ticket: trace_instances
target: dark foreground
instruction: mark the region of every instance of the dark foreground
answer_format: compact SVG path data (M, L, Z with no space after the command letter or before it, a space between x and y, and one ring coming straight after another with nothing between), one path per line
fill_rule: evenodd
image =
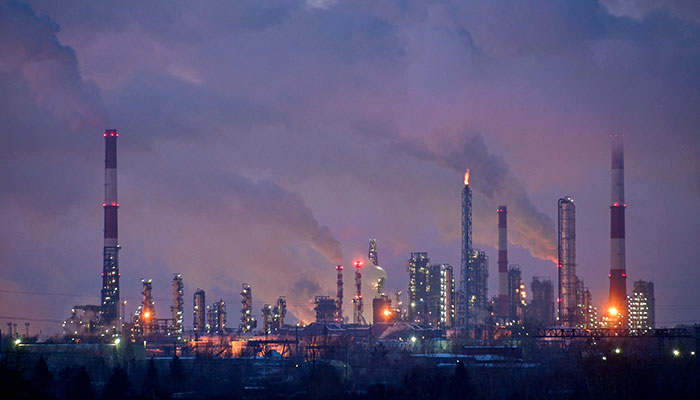
M696 399L700 393L700 367L695 356L646 358L618 355L602 358L571 355L530 363L471 364L464 361L417 359L411 357L395 360L373 360L363 369L353 369L341 363L317 361L296 363L287 359L197 359L161 358L110 367L93 362L82 366L80 360L60 366L50 365L40 356L17 353L0 359L0 397L6 399L246 399L552 399Z

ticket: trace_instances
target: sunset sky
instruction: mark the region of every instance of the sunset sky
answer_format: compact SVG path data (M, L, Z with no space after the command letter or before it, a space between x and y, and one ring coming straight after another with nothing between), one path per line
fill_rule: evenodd
M367 256L368 238L377 238L380 264L388 273L386 288L392 292L407 289L406 261L412 251L427 251L432 262L459 265L462 174L469 167L474 195L474 244L490 256L489 296L496 294L496 207L508 205L510 263L520 265L528 290L532 276L548 276L556 283L556 199L572 195L577 208L577 272L600 305L607 299L610 238L610 134L624 134L627 214L627 288L637 279L655 281L658 326L700 321L700 3L693 0L558 0L506 1L246 0L142 2L44 1L0 2L0 330L9 318L54 333L75 304L100 304L104 178L104 129L118 129L119 211L121 289L132 313L140 300L140 278L152 278L158 317L169 316L171 273L182 273L185 284L185 325L192 325L192 292L204 288L209 303L221 297L228 303L228 326L238 326L241 282L252 284L255 316L279 295L287 296L290 321L311 320L314 295L335 295L335 264ZM352 287L350 268L346 268L346 300Z

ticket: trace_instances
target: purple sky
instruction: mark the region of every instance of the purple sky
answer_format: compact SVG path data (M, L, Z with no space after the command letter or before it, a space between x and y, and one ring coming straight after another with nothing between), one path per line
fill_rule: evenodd
M460 197L464 168L471 168L474 193L474 243L490 255L490 295L496 289L496 206L509 206L510 262L521 266L528 289L532 276L557 276L554 264L557 198L570 194L577 204L577 271L600 304L607 298L609 261L610 133L626 135L627 260L628 291L635 279L655 280L658 324L700 321L700 227L700 7L695 0L396 1L253 0L190 2L4 1L0 3L0 222L0 316L62 320L74 304L98 304L101 280L104 128L119 129L119 182L122 291L132 313L139 299L141 277L153 278L158 315L168 315L171 273L182 272L186 291L186 325L191 325L192 291L205 288L209 303L222 296L229 305L229 325L237 326L241 282L252 284L256 318L262 305L286 295L292 318L311 319L312 296L335 294L335 264L366 256L368 238L377 238L388 290L407 289L406 261L411 251L428 251L432 261L460 266ZM35 327L57 332L56 323L33 321ZM7 291L72 294L76 296L12 294ZM346 268L346 298L350 299L351 273Z

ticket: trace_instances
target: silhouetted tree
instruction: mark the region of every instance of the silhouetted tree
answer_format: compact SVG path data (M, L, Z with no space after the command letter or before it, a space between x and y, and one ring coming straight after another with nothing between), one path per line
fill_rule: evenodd
M172 392L179 392L183 390L186 386L187 375L183 364L180 358L176 354L172 360L170 364L169 378Z
M133 395L127 372L124 368L119 365L117 365L113 370L104 388L103 397L104 400L118 400L129 399L133 397Z
M146 373L141 387L140 398L146 400L151 400L159 398L158 377L156 366L153 357L149 361Z
M44 358L41 356L35 365L30 381L31 389L35 398L52 398L51 392L53 384L53 377Z
M95 394L92 385L90 377L84 365L77 369L68 370L68 376L63 393L63 398L67 400L91 400L95 399Z

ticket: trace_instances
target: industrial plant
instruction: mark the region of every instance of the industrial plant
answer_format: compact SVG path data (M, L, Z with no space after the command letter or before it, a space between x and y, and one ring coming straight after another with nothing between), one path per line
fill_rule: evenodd
M700 326L657 329L655 325L654 282L635 280L631 294L626 289L623 146L621 136L613 136L609 298L595 300L576 271L576 209L573 197L566 195L557 201L557 276L534 276L528 289L522 277L526 265L510 263L508 249L508 205L500 205L491 217L497 229L497 288L488 293L489 261L485 251L473 247L472 231L484 228L473 224L470 170L465 173L461 194L461 247L459 271L447 260L433 260L426 251L411 251L406 258L407 287L404 303L401 289L392 296L386 290L392 286L379 262L381 240L370 238L366 259L353 260L347 277L344 265L328 265L325 272L328 281L335 281L336 297L319 294L310 299L316 320L288 322L287 293L263 301L260 310L254 307L258 290L249 283L241 283L240 299L206 298L207 287L185 294L186 274L172 272L169 313L162 313L166 305L156 305L152 278L131 276L122 280L119 261L117 178L117 130L105 130L105 161L104 240L100 305L75 305L63 323L63 339L42 343L18 332L15 324L8 324L4 351L8 354L19 351L40 355L54 362L67 351L87 357L104 358L109 365L128 365L150 359L229 360L237 366L246 365L256 371L242 377L255 392L272 376L290 376L305 363L325 363L343 374L352 369L372 383L392 383L391 371L386 366L402 362L438 367L477 366L484 371L495 368L527 371L542 362L542 355L572 352L600 361L623 351L660 357L671 354L696 355L700 341ZM127 301L120 298L120 285L141 278L141 300L132 316L126 314ZM363 286L363 273L372 268L380 276ZM346 295L345 278L350 278L351 295ZM186 324L184 316L192 313L192 325ZM236 317L237 306L240 300L240 317Z

